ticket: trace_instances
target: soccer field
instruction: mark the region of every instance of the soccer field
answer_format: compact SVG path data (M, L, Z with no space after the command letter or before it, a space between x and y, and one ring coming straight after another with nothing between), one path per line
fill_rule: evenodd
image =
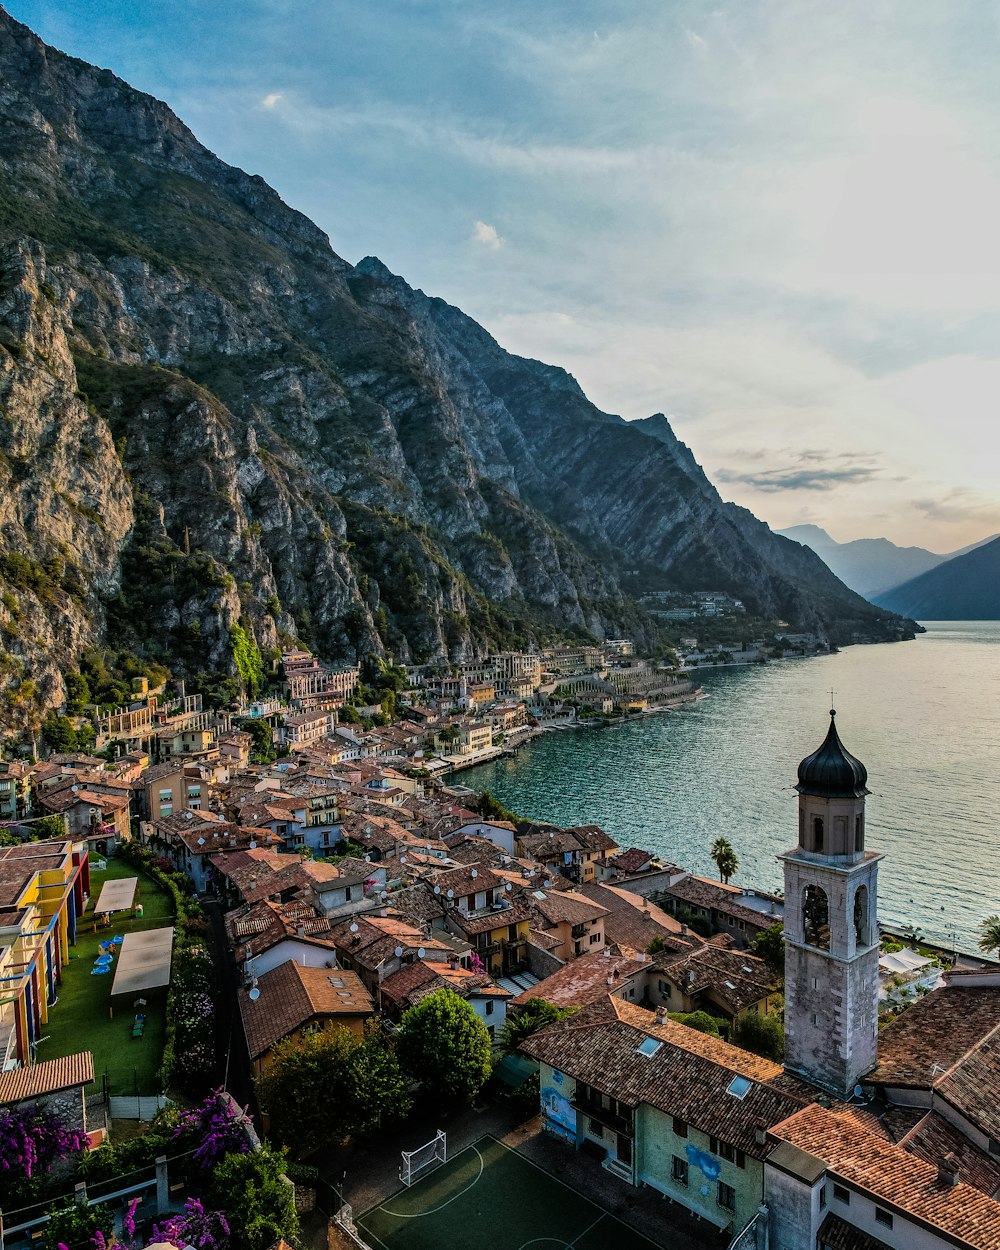
M407 1189L401 1191L356 1221L363 1236L375 1250L472 1250L479 1246L493 1250L605 1250L657 1250L657 1245L496 1140L486 1136Z

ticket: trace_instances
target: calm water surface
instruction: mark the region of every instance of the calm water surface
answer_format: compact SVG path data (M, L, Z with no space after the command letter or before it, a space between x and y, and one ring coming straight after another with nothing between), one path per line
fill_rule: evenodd
M518 814L563 825L598 823L624 846L639 845L694 871L714 873L707 849L719 834L730 839L742 863L734 883L780 889L781 875L773 856L796 842L796 767L825 737L832 687L840 737L868 768L867 846L887 853L880 870L880 911L884 920L916 924L925 936L974 950L979 921L1000 910L1000 831L996 795L1000 771L1000 622L934 622L913 642L847 648L837 655L758 666L701 671L699 678L708 697L681 712L648 717L612 728L548 733L526 744L513 760L501 760L463 772L456 780L475 789L487 788Z

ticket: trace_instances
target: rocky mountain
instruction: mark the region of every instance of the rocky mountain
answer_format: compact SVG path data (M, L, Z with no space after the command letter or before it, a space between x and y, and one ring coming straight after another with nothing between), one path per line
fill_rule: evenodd
M121 667L155 659L188 676L230 668L237 624L262 651L298 639L333 661L389 650L401 659L456 658L545 636L630 635L649 645L657 628L631 597L640 587L729 589L758 614L821 630L839 642L900 637L910 626L848 591L811 551L777 536L748 513L723 502L662 415L632 424L597 410L567 372L511 355L462 312L409 286L372 257L353 267L335 254L324 234L261 181L220 161L162 104L103 71L55 51L0 9L0 671L9 716L63 699L63 674L95 647Z
M840 544L819 526L805 524L778 531L781 535L811 548L844 583L866 598L878 597L879 593L921 574L947 561L952 556L937 554L917 546L901 547L884 538L860 539Z
M878 596L879 602L890 610L901 612L912 618L926 620L1000 620L1000 537L994 539L950 560L946 563Z

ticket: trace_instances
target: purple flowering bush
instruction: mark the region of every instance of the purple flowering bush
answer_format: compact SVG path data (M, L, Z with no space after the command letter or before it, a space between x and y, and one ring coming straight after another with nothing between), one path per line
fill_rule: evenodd
M172 1216L162 1223L153 1227L153 1242L165 1242L176 1247L191 1245L201 1250L228 1250L232 1243L230 1226L224 1211L206 1210L198 1198L189 1198L185 1203L185 1214Z
M217 1090L194 1109L181 1113L171 1140L178 1149L194 1148L193 1160L200 1172L209 1172L225 1155L246 1153L251 1147L244 1125L247 1114L230 1101L224 1103Z
M11 1209L31 1200L37 1194L55 1162L87 1149L87 1136L81 1130L71 1129L57 1116L47 1109L34 1107L17 1110L6 1108L0 1109L0 1208Z

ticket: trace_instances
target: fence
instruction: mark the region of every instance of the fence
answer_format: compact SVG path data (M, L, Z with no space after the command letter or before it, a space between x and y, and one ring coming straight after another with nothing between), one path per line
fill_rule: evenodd
M138 1220L151 1215L160 1216L182 1208L182 1197L199 1187L190 1184L192 1172L188 1162L196 1148L170 1156L159 1156L154 1163L126 1174L112 1177L102 1181L80 1181L61 1194L51 1195L42 1202L18 1210L0 1211L0 1250L28 1250L35 1245L50 1211L73 1203L88 1204L120 1204L116 1213L119 1219L133 1199L139 1198ZM235 1112L252 1150L260 1149L261 1144L257 1134L227 1091L219 1094L221 1104Z

